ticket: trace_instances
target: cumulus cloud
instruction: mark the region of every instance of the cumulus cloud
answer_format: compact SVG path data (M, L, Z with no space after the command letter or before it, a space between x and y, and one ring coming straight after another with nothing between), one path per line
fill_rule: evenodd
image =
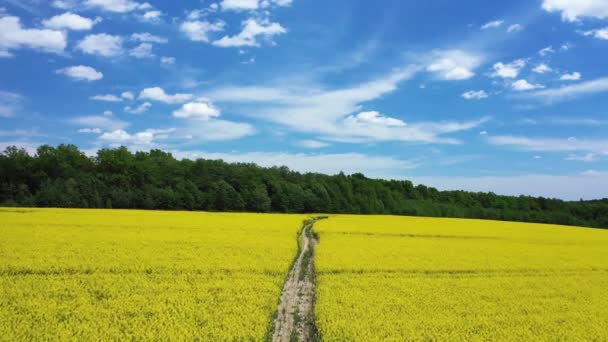
M258 0L224 0L221 2L221 6L223 10L256 10L259 6Z
M103 78L103 73L100 72L91 67L82 65L73 66L57 70L56 72L59 74L63 74L76 80L83 81L95 81L99 80Z
M180 31L184 33L190 40L200 42L210 42L210 33L216 32L220 32L224 31L226 23L220 20L213 23L208 21L203 21L194 20L183 22L180 26Z
M468 100L479 99L484 99L489 97L489 95L483 90L476 91L470 90L472 91L468 91L462 94L462 97Z
M401 127L407 124L402 120L381 115L378 111L369 111L367 112L362 112L358 114L349 116L344 121L349 125L367 126L369 125L394 126Z
M608 18L608 3L604 0L543 0L542 7L545 10L549 12L560 12L563 20L572 22L578 20L583 17L588 17L602 19Z
M583 34L586 36L592 36L598 39L607 40L608 40L608 27L604 27L606 28L592 30L584 32Z
M563 74L560 78L560 80L569 81L577 81L581 79L582 77L581 73L577 72L572 72L574 73L569 73Z
M98 55L105 57L112 57L117 56L123 53L123 49L122 45L124 39L120 36L115 36L107 34L94 34L92 35L88 35L77 44L77 49L87 54Z
M194 96L191 94L185 94L179 93L172 95L167 94L162 88L158 87L154 87L150 88L146 88L139 93L139 100L144 99L162 102L169 104L173 104L182 103L189 100Z
M154 54L152 53L153 45L149 43L142 43L137 46L129 50L129 55L136 58L149 58L154 57Z
M281 6L283 7L292 5L292 0L222 0L220 4L223 11L250 11L260 9L265 9L274 6ZM217 10L217 4L211 4L209 10Z
M132 114L142 114L148 111L151 106L152 106L151 103L147 102L145 102L140 105L136 107L126 106L124 109L125 112Z
M70 12L67 12L60 15L54 16L42 22L44 26L49 28L56 29L67 29L77 31L89 30L95 25L96 21L90 19Z
M151 10L153 11L147 11L140 16L140 19L145 22L152 23L159 23L162 21L161 19L164 14L160 11L156 10Z
M512 89L516 91L527 91L544 88L544 86L540 84L533 84L524 79L521 79L516 81L511 84Z
M154 143L155 135L153 131L149 130L138 132L132 135L122 129L118 129L110 132L103 133L99 138L100 140L108 142L113 145L117 145L132 144L136 146L148 145L152 145Z
M492 75L493 77L508 78L516 78L519 74L520 70L526 65L526 61L522 59L518 59L510 63L505 64L501 62L495 63L493 66L494 71Z
M426 68L429 72L435 73L440 79L447 80L462 80L472 78L475 74L474 69L478 67L484 59L479 55L461 50L438 50L431 53L430 57L431 61Z
M192 102L184 104L180 109L173 112L173 116L179 118L195 119L206 120L219 117L221 113L219 109L214 106L210 101L200 100L196 102Z
M110 94L107 94L103 95L96 95L91 98L92 100L110 102L122 102L123 100L122 98L115 95Z
M552 70L552 68L547 65L543 63L542 63L533 68L533 72L541 74L545 73L553 71Z
M135 1L129 0L85 0L84 3L85 6L94 7L111 12L119 13L123 13L130 12L136 10L147 10L153 7L148 3L140 3Z
M128 100L133 100L135 99L135 95L132 92L128 91L124 91L126 92L122 92L121 97Z
M11 16L0 17L0 57L11 57L12 53L9 51L23 48L27 48L46 52L59 53L63 52L67 44L67 34L59 30L45 29L28 29L21 26L20 18Z
M221 47L241 47L245 46L254 47L259 47L260 45L258 38L264 39L271 42L273 37L279 35L284 34L288 31L278 23L271 22L266 19L249 18L242 23L242 30L238 35L232 36L225 36L220 39L213 42L214 45Z

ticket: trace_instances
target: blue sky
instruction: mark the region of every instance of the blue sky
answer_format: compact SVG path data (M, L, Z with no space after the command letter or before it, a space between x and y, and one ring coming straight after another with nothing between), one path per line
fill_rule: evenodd
M285 165L300 171L364 173L372 177L407 179L441 188L492 191L503 194L529 194L571 199L608 197L608 3L604 0L545 0L500 2L474 1L448 1L260 0L178 1L95 0L0 0L0 148L14 144L32 151L41 144L72 143L91 155L99 148L124 145L133 150L164 149L181 158L216 158L270 165Z

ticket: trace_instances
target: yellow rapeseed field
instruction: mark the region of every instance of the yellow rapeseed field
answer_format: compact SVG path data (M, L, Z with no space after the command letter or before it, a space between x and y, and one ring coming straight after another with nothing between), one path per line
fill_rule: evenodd
M86 341L109 340L262 340L277 305L282 285L297 249L296 236L305 217L300 215L280 215L96 210L26 209L0 209L0 340L59 340L74 339Z
M512 340L549 341L564 340L608 340L608 231L603 230L545 225L472 220L376 216L334 216L328 220L318 222L314 228L321 238L316 253L317 285L316 319L322 338L327 341L483 340L508 341Z

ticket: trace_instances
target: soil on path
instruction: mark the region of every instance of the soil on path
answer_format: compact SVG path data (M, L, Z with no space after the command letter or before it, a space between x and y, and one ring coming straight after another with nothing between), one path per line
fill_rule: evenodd
M314 259L314 250L318 242L312 230L314 222L312 220L305 223L299 238L300 240L300 252L292 267L283 288L277 313L272 326L273 331L272 338L272 342L299 341L317 341L317 331L315 325L314 310L315 294Z

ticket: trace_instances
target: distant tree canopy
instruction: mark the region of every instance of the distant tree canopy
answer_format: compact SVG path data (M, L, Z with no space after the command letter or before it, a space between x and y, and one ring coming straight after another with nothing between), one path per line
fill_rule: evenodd
M522 196L500 196L493 193L477 193L461 191L443 191L406 181L370 179L359 173L331 175L294 172L285 167L262 168L254 164L228 163L218 160L177 160L171 154L159 150L131 153L126 147L99 150L96 157L88 157L74 145L48 146L38 147L37 153L32 156L22 149L10 147L0 154L0 206L26 206L80 208L110 208L298 213L333 213L380 214L489 219L560 224L608 228L608 199L572 202L549 198Z

